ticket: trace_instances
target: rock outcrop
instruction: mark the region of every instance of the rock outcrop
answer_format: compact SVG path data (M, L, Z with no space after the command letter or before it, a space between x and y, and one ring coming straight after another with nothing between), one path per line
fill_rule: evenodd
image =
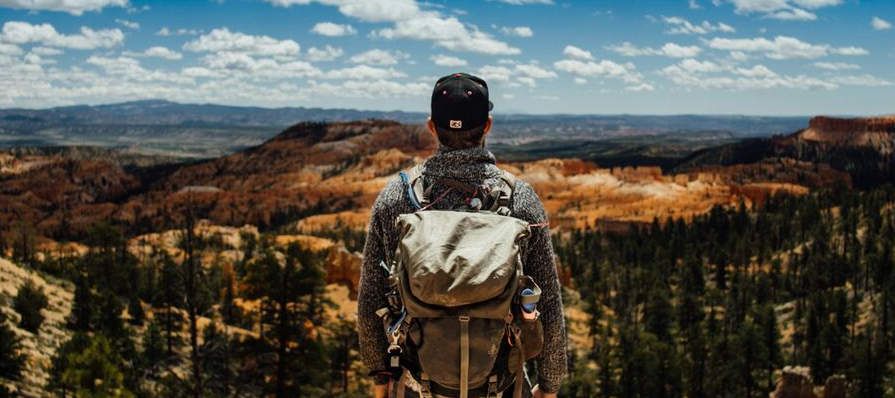
M874 149L882 155L891 155L895 149L895 117L858 118L846 119L823 117L816 117L810 120L808 129L804 130L792 138L817 143L828 147L865 148Z
M838 118L823 116L818 116L811 119L808 128L834 132L886 132L895 133L895 116L863 118Z
M770 398L847 398L847 386L846 379L840 375L833 375L827 378L824 386L815 386L811 380L811 371L809 367L791 366L787 366L782 371L776 385L776 389L770 394Z

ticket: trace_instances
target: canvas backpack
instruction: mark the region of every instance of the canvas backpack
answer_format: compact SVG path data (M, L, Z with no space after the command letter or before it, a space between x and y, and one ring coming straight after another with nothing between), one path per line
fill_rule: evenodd
M523 313L522 305L533 306L540 298L540 289L523 271L522 254L530 233L528 222L510 216L510 203L516 180L511 174L503 172L499 186L491 189L470 186L460 181L442 180L437 183L474 194L463 206L450 210L430 210L429 187L424 187L421 168L417 167L401 174L408 198L416 211L398 216L396 222L400 239L388 270L392 289L389 295L389 309L380 312L385 321L390 365L394 370L407 369L419 383L421 396L491 397L512 387L514 396L522 396L524 362L538 355L542 344L542 328L536 311Z

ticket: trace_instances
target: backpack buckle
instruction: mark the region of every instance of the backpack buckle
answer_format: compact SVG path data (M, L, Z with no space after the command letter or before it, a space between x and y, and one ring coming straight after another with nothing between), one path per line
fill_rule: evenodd
M421 372L420 377L419 383L420 389L419 394L421 398L434 398L431 392L431 388L430 381L428 374L424 372Z
M395 369L395 370L400 368L400 357L403 351L403 349L399 345L393 344L389 346L387 351L389 355L389 364L390 368Z
M488 388L487 393L485 397L488 398L498 398L498 377L495 373L489 377L488 382Z

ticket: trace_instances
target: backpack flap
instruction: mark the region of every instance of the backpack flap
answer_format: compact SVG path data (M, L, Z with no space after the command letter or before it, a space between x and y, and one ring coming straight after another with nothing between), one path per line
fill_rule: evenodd
M396 254L402 280L399 287L405 306L422 311L413 316L433 317L451 313L450 309L462 308L469 316L479 318L505 319L509 307L495 308L493 301L512 300L522 271L519 261L520 252L528 236L528 226L526 222L515 218L486 213L462 212L431 210L400 215L397 221L401 237Z

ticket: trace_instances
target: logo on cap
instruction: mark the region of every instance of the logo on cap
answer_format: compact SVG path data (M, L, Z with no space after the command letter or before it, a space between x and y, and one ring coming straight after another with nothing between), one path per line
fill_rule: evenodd
M462 127L462 120L450 120L449 123L450 128L457 129L463 128Z

